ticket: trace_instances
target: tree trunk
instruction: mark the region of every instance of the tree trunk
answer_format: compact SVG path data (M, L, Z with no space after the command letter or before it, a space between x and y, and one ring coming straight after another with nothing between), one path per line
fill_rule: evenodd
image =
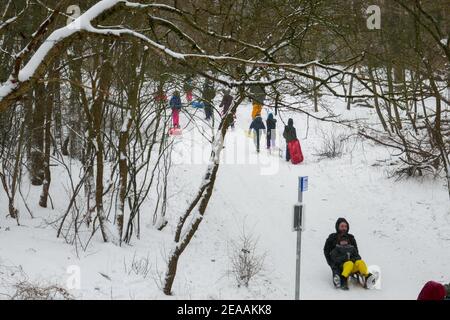
M103 189L104 169L104 148L102 130L102 119L104 106L112 76L112 67L109 61L104 61L101 67L101 71L97 93L97 94L92 107L93 123L93 129L95 137L96 171L95 200L97 214L103 239L106 242L112 242L118 245L118 238L113 234L112 229L105 215L103 203L103 195L104 187ZM105 47L105 52L107 51Z
M447 183L449 198L450 200L450 162L449 155L450 151L447 151L447 147L442 134L441 121L442 109L441 100L441 96L438 88L433 77L434 77L431 67L428 63L425 63L427 68L428 76L430 80L430 84L435 98L436 106L435 117L434 124L431 130L432 134L432 139L435 143L439 150L441 159L444 167L444 171L446 174Z
M39 203L40 206L46 208L47 206L47 201L49 193L49 189L51 180L50 163L50 153L52 141L51 136L51 132L52 114L54 101L55 87L52 83L48 83L48 88L49 96L47 100L45 118L45 136L44 169L44 176L43 187Z
M354 79L353 74L351 76L349 87L349 91L348 95L349 95L347 102L347 110L350 110L351 108L352 101L353 99L351 98L353 90L353 85ZM355 73L356 68L356 64L353 68L352 73L353 73Z
M32 185L42 185L45 177L44 174L44 156L43 152L44 142L44 128L46 104L46 98L45 85L38 82L34 94L34 100L33 117L31 131L31 141L30 160L29 158L30 177Z
M395 100L395 93L394 91L395 89L392 77L392 69L391 67L387 67L387 75L388 87L389 95L388 95L392 103L391 104L393 107L395 116L395 120L396 128L401 129L402 129L402 123L400 118L400 114L398 109L398 105L396 101Z
M126 114L123 121L122 127L119 134L119 145L118 149L119 155L119 198L118 211L116 215L116 225L119 236L119 243L121 244L122 240L124 221L125 202L128 183L128 169L127 150L129 135L129 131L131 127L132 123L136 116L136 111L138 107L139 84L144 80L143 78L145 67L146 54L145 53L140 66L140 75L137 74L136 69L138 58L137 43L134 43L130 59L130 71L128 75L131 80L130 90L128 92L128 106L130 109Z
M314 110L316 112L318 112L318 89L316 88L317 84L316 80L314 80L313 83L313 92ZM313 64L312 69L312 74L314 78L315 76L315 67Z
M371 67L369 67L368 74L369 72L369 77L371 81L372 85L372 91L373 89L375 107L377 114L383 127L386 132L389 132L389 129L382 114L379 104L378 95L376 84L373 74L373 71Z

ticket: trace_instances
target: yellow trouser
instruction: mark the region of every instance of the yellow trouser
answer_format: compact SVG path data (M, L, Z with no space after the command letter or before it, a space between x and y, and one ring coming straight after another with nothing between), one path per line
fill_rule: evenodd
M351 274L353 274L359 272L362 276L367 276L369 272L367 266L363 260L358 260L353 263L352 261L348 261L344 263L343 268L341 275L346 278Z
M252 115L252 119L254 119L255 118L257 114L261 114L262 107L263 106L256 103L253 104Z

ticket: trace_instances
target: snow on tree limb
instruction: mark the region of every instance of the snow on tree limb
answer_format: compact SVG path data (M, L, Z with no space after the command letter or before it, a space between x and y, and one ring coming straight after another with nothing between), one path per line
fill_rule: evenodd
M20 66L22 59L17 60L15 72L9 78L6 82L0 85L0 112L3 111L16 100L20 99L21 95L31 86L31 82L33 78L39 78L52 58L60 52L64 50L72 40L74 35L80 33L85 33L119 37L126 36L131 36L139 39L145 43L150 45L153 49L176 60L192 60L203 59L213 61L223 61L256 66L260 66L280 68L306 68L311 65L318 64L318 61L313 61L302 65L296 64L281 64L272 62L260 61L254 61L227 56L218 56L203 54L185 54L176 52L138 32L128 29L121 28L113 29L114 28L103 29L93 26L92 22L118 5L121 4L126 8L140 9L153 8L165 9L180 14L184 14L179 10L166 5L156 4L144 4L136 3L124 0L101 0L90 8L84 13L70 24L54 31L41 45L21 70L16 67ZM258 47L258 49L263 51L267 49ZM186 40L192 39L185 35ZM174 26L170 22L165 23Z
M19 17L23 15L26 10L28 9L29 5L29 0L27 0L25 4L25 8L14 16L4 21L2 21L6 15L8 11L9 7L12 2L11 0L10 0L6 6L2 17L0 17L0 31L1 33L3 29L4 30L10 25L16 21Z

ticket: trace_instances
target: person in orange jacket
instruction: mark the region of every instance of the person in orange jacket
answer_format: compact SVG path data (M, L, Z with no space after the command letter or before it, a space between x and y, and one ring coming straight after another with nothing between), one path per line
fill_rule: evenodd
M252 101L252 107L253 105L251 117L252 115L252 120L255 119L258 114L260 115L261 113L265 98L266 94L263 87L260 85L253 85L250 89L250 94Z

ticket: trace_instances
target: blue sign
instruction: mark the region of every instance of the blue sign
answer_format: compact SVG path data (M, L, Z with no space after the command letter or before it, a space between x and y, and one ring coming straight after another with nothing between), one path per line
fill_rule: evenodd
M299 177L299 189L302 193L303 192L308 190L308 176L301 176L303 177Z

